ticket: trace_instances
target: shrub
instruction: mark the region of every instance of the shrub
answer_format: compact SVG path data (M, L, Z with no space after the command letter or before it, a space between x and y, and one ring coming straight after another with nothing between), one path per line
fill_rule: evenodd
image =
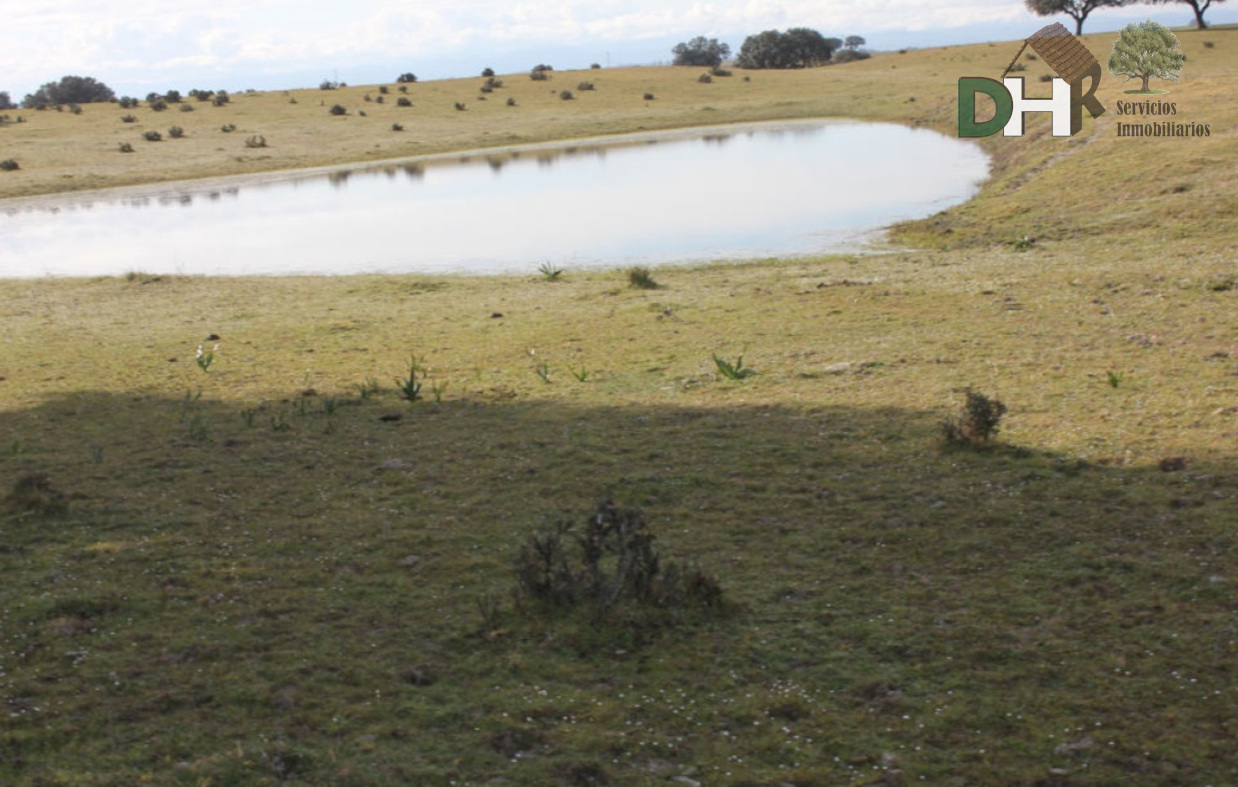
M30 108L77 103L109 102L115 98L114 92L104 84L90 77L64 76L57 82L50 82L43 85L33 94L28 94L22 101L23 107Z
M417 77L412 73L405 73L398 76L396 82L403 84L417 83Z
M145 140L152 142L162 141L162 136L159 131L151 130L147 130L143 135Z
M216 107L221 107L230 103L230 96L223 91L219 91L212 100L212 105Z
M1011 65L1009 69L1010 72L1022 72L1028 70L1028 66L1024 63L1016 63Z
M409 91L406 85L400 85L398 89L400 93L405 94Z
M621 508L609 499L596 504L594 512L586 519L582 534L573 538L571 523L560 523L555 529L531 535L521 549L514 563L517 599L532 602L544 610L584 606L599 620L621 606L633 611L670 611L672 623L687 609L716 609L722 607L723 593L718 580L695 567L684 568L673 562L664 562L655 544L657 538L647 530L644 514L639 508ZM573 541L579 553L579 568L573 567L568 550Z
M960 414L941 421L941 426L946 442L953 445L976 446L987 444L998 431L1000 421L1008 409L1002 402L968 388L963 391L966 399Z
M152 100L148 100L148 105L151 110L158 112L164 111L168 108L165 100L161 97L157 97Z
M649 101L655 100L655 95L652 93L645 93L642 100Z
M467 108L466 104L461 102L454 102L454 106L457 111L465 111Z
M131 153L135 152L133 147L129 142L124 142L119 144L119 152L124 153Z
M590 67L592 71L593 70L599 70L603 67L598 63L592 63Z
M389 94L389 89L387 85L379 86L379 92L381 95L385 95Z
M560 92L559 96L561 100L570 100L574 99L574 96L570 90L565 89Z
M226 124L220 127L223 133L230 133L236 130L235 124Z
M163 96L168 103L179 103L183 100L181 94L175 90L170 90Z
M329 80L325 80L319 84L319 89L324 91L335 90L339 88L339 83L334 82Z
M506 101L506 106L516 106L516 99L513 97L508 97Z
M0 171L16 171L20 169L18 162L14 159L8 159L0 161Z
M71 114L77 115L81 115L83 111L81 106L77 104L69 104L68 108Z
M375 99L375 103L381 104L385 104L385 100L384 96L380 95Z
M127 109L135 108L139 106L140 102L137 98L127 97L121 97L118 101L120 108Z
M404 131L404 126L398 123L393 123L391 129L395 132L400 132Z
M728 77L732 76L732 72L730 70L721 68L720 66L716 66L710 70L710 74L715 77Z
M123 123L129 124L137 122L137 118L131 114L127 114L123 116L122 115L121 119Z
M698 82L703 83L711 83L713 80L712 76L708 73L704 73L706 74L701 74L698 78Z
M495 71L491 68L487 67L481 72L481 76L488 78L495 77Z
M629 285L634 288L650 290L655 289L659 289L661 285L654 280L648 268L641 266L628 269L628 275Z
M329 110L329 114L333 116L342 116L347 114L347 109L343 106L338 104L334 104Z
M504 84L502 80L492 76L487 78L484 85L493 89L497 89L502 88Z
M535 81L545 81L549 79L549 76L547 72L543 70L534 70L530 72L530 78Z
M246 148L264 148L268 146L264 136L259 135L255 135L246 139L245 144Z
M595 86L593 82L587 81L583 81L578 84L578 91L591 91L595 90Z
M493 92L493 87L487 84L483 84L479 89L482 94L488 94Z
M1039 76L1039 81L1043 83L1052 82L1055 76L1051 74L1043 74Z
M181 112L191 112L195 111L195 108L192 104L182 103L179 108Z
M406 97L402 96L397 100L397 105L401 107L409 107L413 106L411 100Z
M178 126L173 126L168 129L168 134L171 138L175 139L184 138L184 129Z

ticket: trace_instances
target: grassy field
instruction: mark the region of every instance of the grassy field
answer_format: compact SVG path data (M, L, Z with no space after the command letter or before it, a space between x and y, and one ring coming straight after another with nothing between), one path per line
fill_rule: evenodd
M159 276L0 282L0 710L0 782L19 784L349 785L1226 784L1238 781L1233 708L1238 635L1234 517L1238 426L1237 109L1238 39L1232 31L1179 32L1189 61L1181 84L1169 85L1181 122L1209 123L1208 138L1119 139L1115 106L1126 85L1107 79L1097 96L1111 110L1074 139L1056 139L1037 121L1024 139L989 138L994 177L974 202L896 229L894 253L653 270L659 289L632 288L624 271L486 278L409 276L237 279ZM640 69L561 74L542 84L518 74L482 103L473 80L412 85L405 132L389 132L401 109L363 101L377 87L236 96L233 106L119 121L119 108L35 113L0 130L0 156L22 164L0 178L3 196L384 158L620 131L833 113L952 129L957 76L1001 74L1017 42L886 54L846 67L696 81L696 70ZM642 508L665 559L696 563L721 583L725 606L678 619L625 606L603 618L513 601L513 563L531 533L585 520L603 497ZM941 427L971 387L1009 408L993 444L948 446ZM398 394L414 356L425 370L418 402ZM145 144L139 130L183 125L187 138ZM757 371L742 381L722 376L714 355ZM551 95L586 78L597 85L570 102ZM1084 37L1101 60L1114 34ZM242 139L262 133L271 147L247 152Z

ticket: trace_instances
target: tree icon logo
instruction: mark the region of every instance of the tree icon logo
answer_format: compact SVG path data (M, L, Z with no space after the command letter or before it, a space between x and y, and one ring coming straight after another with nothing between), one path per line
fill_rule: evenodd
M1142 79L1142 88L1124 91L1128 94L1164 94L1168 90L1149 89L1149 79L1153 77L1177 83L1186 58L1179 48L1179 41L1169 29L1149 19L1145 22L1129 24L1120 31L1108 61L1108 69L1115 79L1126 81L1135 78Z

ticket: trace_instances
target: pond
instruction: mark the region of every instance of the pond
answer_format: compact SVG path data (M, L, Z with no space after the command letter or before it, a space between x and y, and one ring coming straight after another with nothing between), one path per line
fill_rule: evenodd
M567 270L795 256L853 250L889 223L929 215L972 197L988 172L988 160L974 143L892 124L817 120L729 126L413 159L380 165L190 182L25 200L0 201L0 276L8 278L152 274L258 275L383 273L535 273L544 264Z

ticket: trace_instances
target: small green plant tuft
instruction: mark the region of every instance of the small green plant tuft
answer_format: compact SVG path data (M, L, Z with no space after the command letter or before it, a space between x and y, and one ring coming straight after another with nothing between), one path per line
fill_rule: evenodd
M586 382L589 380L590 374L586 366L582 363L578 370L570 367L569 366L569 371L575 379L580 382Z
M420 393L426 373L424 368L423 361L414 355L410 357L408 376L401 378L396 378L397 387L403 398L410 402L417 401L420 397Z
M997 399L993 399L970 388L963 390L965 400L961 413L942 421L941 426L946 442L952 445L976 447L988 444L999 430L999 423L1007 410L1006 405Z
M1030 250L1036 244L1036 240L1028 236L1022 236L1009 243L1009 246L1015 251L1020 252Z
M713 359L718 370L722 375L728 379L735 380L742 380L759 373L753 369L745 366L742 353L733 364L720 356L713 354Z
M628 270L628 275L629 285L634 288L649 290L658 289L662 286L654 280L648 268L641 266L637 266Z
M550 374L551 371L548 363L544 362L535 369L535 372L542 381L547 384L551 383Z
M1106 372L1108 385L1115 389L1119 388L1124 379L1124 373L1112 370Z
M542 276L543 280L552 282L559 280L564 271L548 261L542 263L538 269Z
M211 351L204 351L203 345L199 345L196 351L195 358L197 364L204 373L208 373L213 363L215 356L215 352L220 348L217 343Z
M363 383L357 385L359 398L364 400L369 398L378 394L380 390L380 386L378 380L370 375Z

